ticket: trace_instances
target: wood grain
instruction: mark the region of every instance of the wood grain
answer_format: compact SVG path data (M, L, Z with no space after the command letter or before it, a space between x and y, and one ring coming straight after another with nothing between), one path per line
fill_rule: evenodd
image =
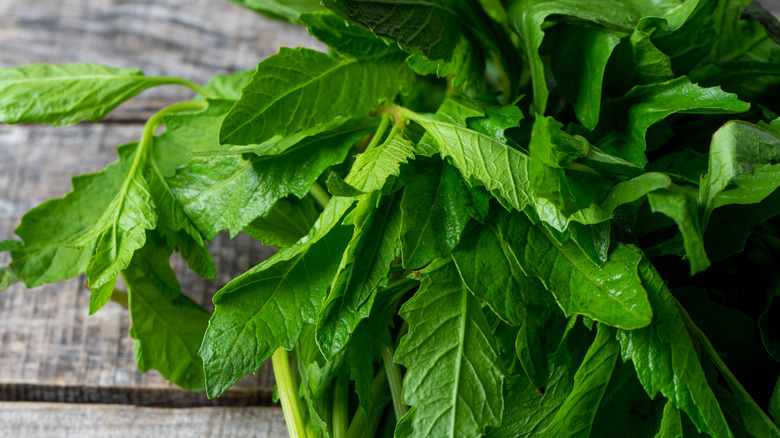
M169 409L111 405L83 405L60 403L0 403L0 426L3 436L33 438L55 437L62 438L128 438L147 437L184 438L213 437L228 438L263 437L270 438L285 438L287 434L283 419L275 408L250 407L246 408L212 408Z

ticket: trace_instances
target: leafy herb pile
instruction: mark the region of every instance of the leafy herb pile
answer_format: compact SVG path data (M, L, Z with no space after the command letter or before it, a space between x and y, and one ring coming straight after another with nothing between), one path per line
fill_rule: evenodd
M470 0L306 1L236 0L251 9L302 24L332 50L284 49L259 63L257 70L216 77L206 85L91 64L31 65L0 70L0 119L6 123L35 122L59 125L98 119L142 90L162 84L184 84L199 93L194 100L169 106L149 119L139 142L118 146L119 160L100 172L73 178L73 191L27 212L16 231L20 239L0 243L13 259L0 273L3 288L18 280L31 287L87 273L92 314L112 299L118 275L125 280L139 369L156 369L175 384L216 397L272 356L278 391L291 437L657 436L778 437L780 414L780 191L780 23L757 3L741 0ZM213 279L217 273L205 242L225 229L233 236L242 231L280 251L217 291L212 315L183 294L167 259L177 250L199 276Z

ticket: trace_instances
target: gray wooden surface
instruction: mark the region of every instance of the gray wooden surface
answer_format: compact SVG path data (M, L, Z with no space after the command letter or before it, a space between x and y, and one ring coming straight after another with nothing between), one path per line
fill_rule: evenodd
M89 293L84 276L30 290L16 284L0 294L0 429L3 436L203 436L285 436L281 409L239 406L269 404L273 381L269 366L264 366L257 375L247 376L221 399L209 400L201 393L187 393L166 382L155 370L144 375L136 370L127 311L112 302L94 316L87 315ZM303 29L259 16L222 0L0 0L0 67L39 62L94 62L112 66L141 68L147 75L173 75L204 83L215 74L254 68L259 60L277 52L279 46L321 48ZM120 107L100 124L81 124L60 129L37 125L0 126L0 240L14 237L13 231L24 212L46 200L64 195L70 188L70 177L99 170L116 159L115 146L139 138L145 118L162 107L189 98L193 93L184 87L166 86L147 91ZM222 234L209 243L220 275L216 281L199 280L180 259L172 260L185 292L209 309L212 294L233 277L268 257L273 252L242 235L231 241ZM2 252L0 265L8 264L9 256Z

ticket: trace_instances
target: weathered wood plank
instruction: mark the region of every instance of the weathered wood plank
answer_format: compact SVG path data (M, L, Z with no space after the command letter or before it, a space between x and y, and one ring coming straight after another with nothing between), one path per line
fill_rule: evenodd
M270 367L265 367L255 376L249 376L224 398L210 401L202 394L184 392L168 383L155 370L143 375L135 367L132 339L128 336L129 320L126 310L111 302L94 316L88 316L89 293L83 276L30 290L18 284L0 294L0 400L67 401L126 403L145 405L191 406L219 404L237 405L268 404L273 384ZM50 198L62 196L70 189L70 178L79 174L98 171L117 158L113 146L137 139L142 129L140 125L80 125L63 128L56 128L28 125L0 127L0 240L13 237L13 230L27 210ZM179 257L173 260L182 285L182 291L211 310L211 295L228 281L271 255L273 251L244 236L229 241L226 235L219 235L210 245L220 275L216 281L200 280ZM8 253L1 253L0 266L9 263Z
M0 68L30 63L92 62L127 68L140 68L148 75L180 76L203 84L216 74L255 68L260 60L277 52L279 46L322 48L304 29L260 16L224 0L103 0L99 1L83 0L0 0ZM170 102L188 99L193 93L181 86L163 86L144 92L131 104L124 105L108 117L115 121L146 119L152 110Z
M77 405L61 403L0 403L0 426L3 436L32 438L55 437L102 438L108 436L114 438L161 437L170 438L194 438L201 437L240 438L248 437L285 438L287 434L283 419L276 408L249 407L245 408L216 408L210 407L182 409L143 408L130 406L108 405Z

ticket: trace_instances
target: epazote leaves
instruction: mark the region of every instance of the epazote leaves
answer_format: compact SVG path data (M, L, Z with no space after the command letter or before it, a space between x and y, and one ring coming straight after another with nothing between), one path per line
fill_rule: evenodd
M134 339L136 359L140 371L145 372L151 369L156 369L167 379L188 390L203 390L205 386L202 360L197 354L211 314L180 291L180 287L175 275L168 263L169 250L160 238L150 233L145 246L135 253L131 262L123 272L122 276L128 288L130 317L131 323L130 334Z
M343 161L354 142L364 135L374 124L370 119L361 118L355 121L339 120L338 127L328 124L333 131L309 130L306 136L299 136L299 142L278 147L276 155L258 156L254 154L240 155L204 155L193 158L185 167L179 169L169 183L188 216L193 221L205 238L212 239L219 231L227 229L233 236L257 218L269 213L277 201L291 194L299 198L304 197L318 176L329 166ZM213 150L223 149L216 140L221 116L207 117L202 118L203 141L209 141Z
M498 354L493 336L482 312L479 302L464 286L453 263L449 261L432 265L423 274L422 288L400 309L400 314L409 325L409 333L402 339L394 359L408 369L404 382L404 401L416 408L413 426L415 437L437 436L441 437L480 436L486 426L496 426L500 424L503 408L502 387L504 378L503 371L497 367Z
M0 70L0 121L63 124L99 119L118 104L152 85L179 84L198 92L192 101L172 104L149 118L137 142L118 147L119 160L99 172L74 178L72 192L31 209L16 230L21 240L1 238L0 251L10 253L10 265L0 267L0 289L19 281L34 286L87 273L91 314L112 300L129 307L138 368L155 369L177 385L216 397L271 356L276 389L291 437L538 437L643 436L780 437L778 314L780 239L780 74L777 20L751 0L379 0L233 0L258 12L303 26L329 50L283 49L259 63L256 70L216 76L202 87L185 79L145 77L138 71L83 64L25 66ZM227 283L214 297L213 316L184 295L169 260L175 250L200 277L218 277L207 242L226 229L232 237L243 232L280 252Z
M180 84L189 85L188 81L176 78L144 76L140 70L111 67L87 63L74 63L72 64L32 64L16 67L0 69L0 121L7 123L46 123L56 126L69 125L83 120L98 121L120 104L146 89L156 86L168 84Z
M282 48L279 53L262 61L250 82L242 91L242 95L222 122L219 133L219 142L238 145L259 144L278 135L285 136L327 121L339 116L367 115L374 111L379 104L391 102L397 94L409 86L411 79L411 73L403 62L391 60L385 61L360 62L352 59L338 59L314 50L300 48L293 50ZM349 84L359 86L348 93L338 92Z
M496 220L500 235L525 273L540 279L547 289L554 294L558 303L567 315L578 313L610 325L634 329L646 326L651 322L653 311L648 300L647 293L636 269L643 255L636 249L619 243L613 250L608 261L600 267L591 262L573 242L559 243L542 228L534 224L522 213L507 214L502 212Z
M278 348L292 349L304 324L315 321L342 254L349 240L349 228L337 224L353 201L343 198L333 198L308 235L308 240L304 240L278 253L230 282L214 296L215 311L210 320L199 354L203 359L206 372L206 387L208 395L212 397L220 395L245 374L256 372L264 361ZM253 351L248 356L244 351Z

